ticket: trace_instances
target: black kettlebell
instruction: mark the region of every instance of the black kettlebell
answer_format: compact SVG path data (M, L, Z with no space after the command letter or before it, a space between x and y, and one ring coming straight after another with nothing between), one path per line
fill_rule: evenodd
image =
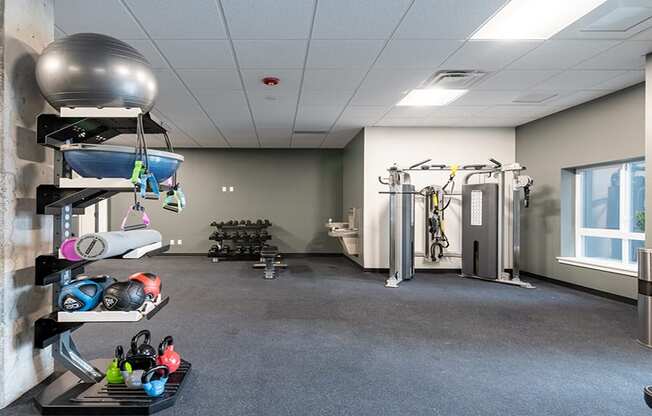
M141 330L132 338L129 352L127 357L133 364L136 368L134 369L142 369L150 365L152 358L156 360L157 354L156 348L150 344L151 334L149 330ZM143 339L141 344L138 343L141 338Z

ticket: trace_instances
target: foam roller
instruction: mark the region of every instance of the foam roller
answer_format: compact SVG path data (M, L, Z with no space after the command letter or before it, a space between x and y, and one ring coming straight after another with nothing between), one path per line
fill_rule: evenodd
M89 260L97 260L122 255L134 249L156 243L160 243L163 239L159 231L148 229L146 230L120 231L101 232L83 235L76 241L75 248L76 253L82 258Z

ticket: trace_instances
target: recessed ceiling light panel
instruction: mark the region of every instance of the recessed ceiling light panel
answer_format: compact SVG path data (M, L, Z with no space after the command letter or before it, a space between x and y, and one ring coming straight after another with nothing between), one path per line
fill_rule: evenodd
M408 93L396 106L443 106L451 103L459 98L468 92L468 90L460 89L452 89L431 88L427 89L415 89Z
M511 0L479 29L471 38L477 40L544 40L549 38L603 4L607 0Z

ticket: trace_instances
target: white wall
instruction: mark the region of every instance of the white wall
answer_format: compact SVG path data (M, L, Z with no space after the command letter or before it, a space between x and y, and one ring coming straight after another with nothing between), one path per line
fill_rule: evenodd
M364 237L363 244L365 268L388 268L389 251L388 195L378 193L387 190L386 186L379 183L378 176L387 177L387 168L395 163L402 168L431 157L433 164L470 164L489 163L488 158L494 158L504 163L513 163L515 156L515 128L411 128L371 127L365 129L364 167L365 171L364 196ZM446 213L446 226L451 244L450 251L459 253L461 249L461 211L459 203L453 203ZM438 172L416 172L410 177L417 190L432 184L443 185L448 177L448 173ZM422 202L418 201L416 209L415 232L415 252L422 252L424 231ZM460 268L460 260L453 258L437 264L424 263L422 258L418 257L415 263L416 268ZM461 186L461 173L456 185Z

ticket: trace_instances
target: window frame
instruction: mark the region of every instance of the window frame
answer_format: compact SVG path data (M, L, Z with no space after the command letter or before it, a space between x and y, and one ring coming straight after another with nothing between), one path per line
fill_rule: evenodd
M575 169L575 223L574 228L575 260L582 263L601 266L605 265L632 271L636 271L637 265L630 262L630 249L632 241L645 241L645 232L631 232L631 213L632 197L631 190L632 173L631 164L645 160L643 158L583 167ZM619 165L620 170L619 197L619 229L588 228L583 226L584 222L583 177L582 172L599 167ZM621 260L600 259L584 256L584 237L594 237L616 239L621 240Z

